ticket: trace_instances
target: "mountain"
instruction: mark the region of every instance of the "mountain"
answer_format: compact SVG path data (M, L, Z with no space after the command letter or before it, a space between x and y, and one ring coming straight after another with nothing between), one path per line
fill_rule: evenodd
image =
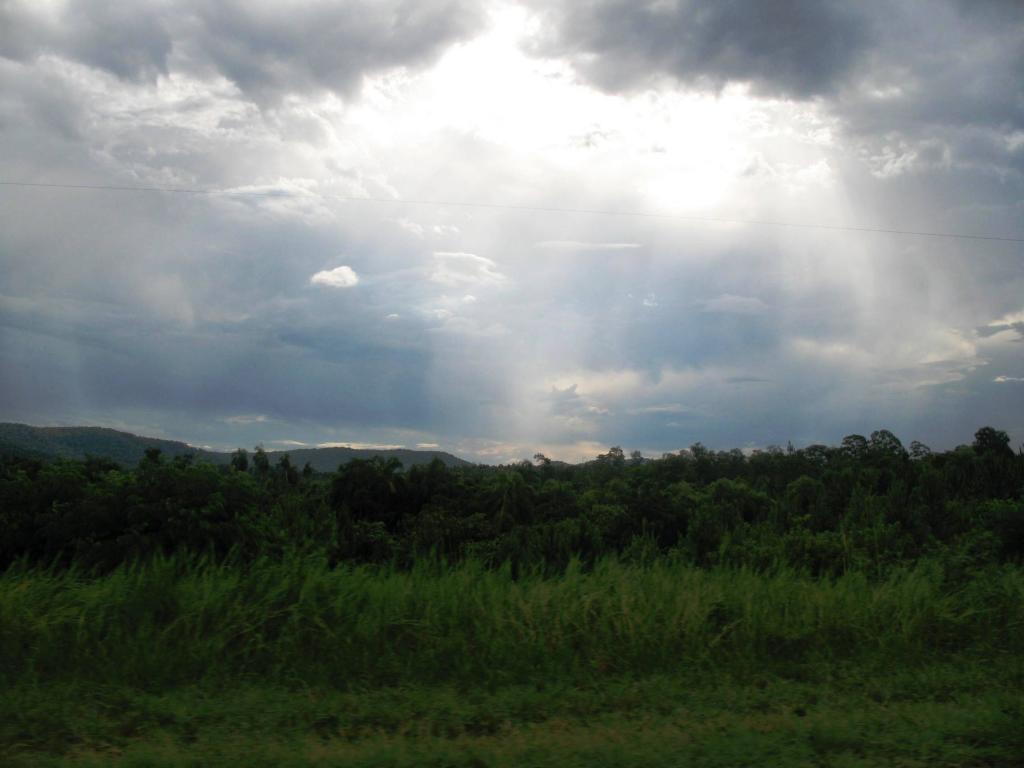
M107 428L93 427L40 427L11 423L0 423L0 455L15 455L41 459L66 458L82 459L88 456L107 458L125 467L135 466L143 457L147 448L159 448L164 455L171 457L193 453L198 459L224 465L230 461L231 453L198 449L183 442L140 436ZM293 464L301 468L308 462L315 471L332 472L341 464L356 459L397 458L406 468L439 459L450 467L472 464L447 452L403 449L377 450L332 447L283 451L267 451L267 455L272 464L277 462L281 456L288 454Z
M400 449L377 450L333 447L289 450L285 451L267 451L267 455L273 465L281 456L288 454L293 465L301 468L308 462L314 470L322 472L334 472L340 464L356 459L371 459L377 457L385 459L393 457L401 461L404 467L428 464L437 458L449 467L472 466L470 462L443 451ZM230 454L217 454L226 457L225 461L230 459Z
M111 429L96 427L36 427L22 424L0 423L0 453L30 456L37 458L69 458L82 459L88 455L107 458L125 466L133 466L143 457L146 449L152 447L159 448L166 456L176 456L191 453L204 453L182 442L143 437Z

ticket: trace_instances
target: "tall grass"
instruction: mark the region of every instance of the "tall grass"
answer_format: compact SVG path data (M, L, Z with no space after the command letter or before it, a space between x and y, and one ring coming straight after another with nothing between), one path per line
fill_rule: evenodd
M1024 643L1024 571L1007 565L950 585L941 564L925 561L876 581L854 573L823 581L783 569L770 574L739 570L703 570L662 559L640 567L605 559L586 573L573 563L561 576L519 575L466 562L446 569L423 564L409 571L347 566L331 569L317 558L260 561L244 566L176 555L127 566L97 579L79 573L13 568L0 576L0 683L29 684L72 679L153 688L200 682L267 681L357 689L376 685L448 683L471 686L554 681L579 683L614 674L680 674L722 670L776 669L787 664L906 663L956 652L1022 654Z

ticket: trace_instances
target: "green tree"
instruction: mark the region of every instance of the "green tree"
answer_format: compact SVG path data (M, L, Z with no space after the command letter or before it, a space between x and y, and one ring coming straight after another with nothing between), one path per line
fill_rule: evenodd
M247 472L249 467L249 463L247 451L239 447L232 455L230 464L235 471L242 472Z
M855 461L859 461L864 457L868 450L869 444L867 440L864 436L857 434L852 434L844 437L841 443L840 449L844 456Z
M930 448L921 442L915 440L911 442L909 455L912 460L917 461L922 461L927 459L932 456L932 452Z
M268 478L270 471L270 462L268 457L262 446L256 446L252 462L254 471L257 477L261 478Z
M1013 454L1010 444L1010 438L1006 432L987 426L981 428L975 433L973 445L974 450L980 454L990 454L1012 456Z
M870 438L870 450L877 455L895 458L904 458L908 455L901 442L893 433L888 430L883 429L872 432Z

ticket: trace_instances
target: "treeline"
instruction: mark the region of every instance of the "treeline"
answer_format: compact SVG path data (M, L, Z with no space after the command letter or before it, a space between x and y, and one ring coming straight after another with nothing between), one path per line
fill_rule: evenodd
M404 568L425 557L453 562L468 558L490 565L558 571L576 557L586 566L607 554L638 563L665 555L700 566L731 565L762 569L785 564L821 576L856 570L877 573L927 554L944 557L956 568L1024 557L1024 454L1012 451L1007 433L988 427L978 430L971 445L934 453L916 441L908 449L888 430L846 437L840 446L716 452L699 445L652 460L614 448L589 464L567 465L537 455L534 461L498 467L446 467L440 460L404 471L398 460L353 460L329 475L294 466L286 455L273 465L262 451L238 451L227 468L181 456L168 460L153 448L135 469L125 470L104 459L42 461L8 456L0 464L0 570L16 562L103 571L149 555L194 552L242 560L316 551L335 564L343 561L387 563Z

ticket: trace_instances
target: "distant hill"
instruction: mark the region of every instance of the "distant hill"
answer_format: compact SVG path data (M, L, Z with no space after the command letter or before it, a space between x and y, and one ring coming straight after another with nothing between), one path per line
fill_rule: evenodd
M146 448L158 447L166 456L176 456L191 453L204 453L182 442L143 437L107 428L93 427L40 427L11 423L0 423L0 453L32 456L38 458L69 458L82 459L88 455L106 458L126 466L135 465L144 455Z
M400 449L379 450L333 447L290 450L284 451L266 451L269 458L273 464L282 456L288 454L293 464L301 468L308 462L315 471L334 472L340 464L356 459L371 459L375 457L386 459L392 457L397 458L406 469L412 466L428 464L437 458L449 467L472 466L470 462L443 451ZM219 454L229 458L231 454Z
M41 427L12 423L0 423L0 454L16 455L41 459L65 458L82 459L88 456L107 458L125 467L135 466L143 457L147 448L159 448L165 456L171 457L193 453L198 459L224 465L230 461L231 453L202 450L183 442L140 436L107 428L93 427ZM288 454L293 464L301 468L308 462L315 471L332 472L341 464L355 459L396 458L407 468L415 465L428 464L436 458L451 467L472 464L447 452L403 449L387 450L374 450L331 447L266 452L270 461L275 464L281 456Z

